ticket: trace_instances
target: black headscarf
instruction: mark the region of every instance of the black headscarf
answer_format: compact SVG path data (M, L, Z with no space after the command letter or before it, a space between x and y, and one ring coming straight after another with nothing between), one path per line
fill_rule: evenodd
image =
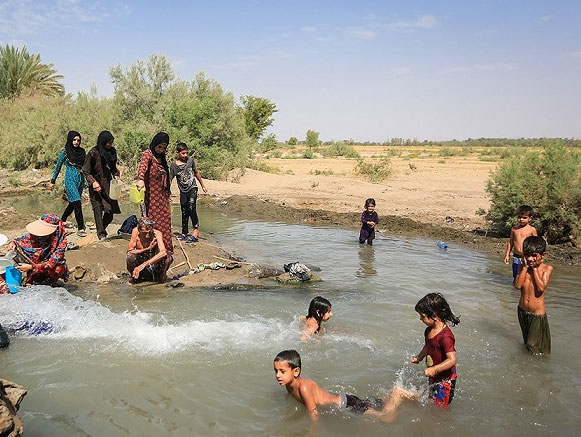
M169 135L164 132L158 132L153 138L150 144L149 148L153 154L159 161L165 169L167 177L166 189L169 193L170 190L169 171L165 153L157 153L155 150L156 147L162 144L169 145Z
M117 173L116 162L117 164L117 155L115 147L113 145L110 149L105 148L105 144L109 142L114 140L113 136L109 131L105 130L100 132L97 142L97 147L101 156L106 162L106 164L109 168L113 176Z
M84 149L80 145L80 143L78 147L73 146L73 139L78 136L80 139L81 137L80 132L74 131L68 131L67 141L65 145L65 151L67 159L74 165L79 168L83 166L86 157L86 153Z

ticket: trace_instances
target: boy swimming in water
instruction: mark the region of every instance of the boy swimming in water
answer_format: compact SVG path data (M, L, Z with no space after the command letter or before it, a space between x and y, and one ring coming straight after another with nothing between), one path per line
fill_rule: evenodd
M540 236L529 236L524 240L523 245L524 262L520 267L514 286L521 291L521 295L517 309L519 322L526 347L532 354L550 353L551 345L550 331L545 306L545 293L553 271L553 267L543 263L546 247L546 241Z
M519 265L523 265L523 243L526 238L530 236L537 236L537 231L530 223L533 217L533 208L527 205L522 205L516 210L517 220L517 225L512 228L510 234L510 238L505 252L504 263L509 264L511 249L513 252L513 261L512 265L513 275L513 283L514 283L519 269Z
M377 408L383 408L384 415L387 410L394 411L398 404L412 394L396 386L387 402L381 399L371 400L362 400L356 396L347 394L334 395L325 391L315 381L300 376L301 370L301 358L296 350L284 350L277 355L274 360L274 370L276 379L280 386L285 386L288 393L301 403L305 405L312 420L317 421L318 417L317 406L335 405L341 408L351 408L354 412L363 413L372 413Z

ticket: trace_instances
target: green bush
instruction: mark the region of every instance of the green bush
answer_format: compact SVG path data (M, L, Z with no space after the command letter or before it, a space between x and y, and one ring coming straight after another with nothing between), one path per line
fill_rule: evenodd
M302 157L306 159L312 159L316 158L316 157L313 151L309 148L310 149L307 149L303 152Z
M321 149L321 152L324 157L335 157L342 156L348 158L360 158L360 155L353 147L342 142L335 142L330 145Z
M274 134L270 134L267 136L260 142L258 150L259 152L264 153L275 149L278 145L276 138Z
M371 163L369 162L365 162L362 158L358 159L354 171L357 174L363 175L369 180L374 183L381 182L391 176L392 172L391 164L390 159L386 157L376 162Z
M578 238L581 230L581 158L579 151L565 147L560 140L547 140L542 152L528 152L513 156L502 163L488 181L487 190L491 197L491 207L486 216L494 228L505 236L509 235L511 227L516 224L515 210L522 204L531 205L535 211L533 224L549 243L573 241Z

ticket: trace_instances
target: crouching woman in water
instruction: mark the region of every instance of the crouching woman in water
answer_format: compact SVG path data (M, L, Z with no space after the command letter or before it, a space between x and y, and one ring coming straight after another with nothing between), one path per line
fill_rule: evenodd
M128 271L132 276L130 283L136 283L144 281L152 281L161 283L165 282L167 269L173 260L171 256L167 251L163 241L163 234L158 230L154 229L155 221L143 216L139 221L138 225L133 229L127 252L126 262Z
M52 214L45 214L39 219L26 225L27 234L16 238L8 244L8 250L16 250L17 254L15 260L19 261L16 268L26 275L25 285L41 284L55 286L59 279L67 280L68 270L65 258L67 243L64 225L59 216Z

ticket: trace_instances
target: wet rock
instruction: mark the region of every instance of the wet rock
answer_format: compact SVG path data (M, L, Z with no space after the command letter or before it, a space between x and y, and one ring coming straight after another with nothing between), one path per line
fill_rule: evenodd
M24 387L9 381L0 378L0 437L17 437L23 435L23 426L17 414L21 401L27 393L27 391Z
M258 264L254 263L256 264L251 264L248 275L250 278L254 278L258 279L276 276L281 275L285 271L277 268L266 264Z
M314 282L321 282L321 277L317 275L313 274L310 275L310 279L302 282L300 278L288 272L281 274L276 277L276 281L284 285L301 284L306 284Z

